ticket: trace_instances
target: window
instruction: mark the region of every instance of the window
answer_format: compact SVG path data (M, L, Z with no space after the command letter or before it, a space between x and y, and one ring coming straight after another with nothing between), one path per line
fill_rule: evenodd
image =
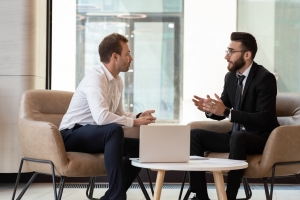
M258 44L258 50L255 61L265 67L277 77L278 92L300 92L300 39L300 21L299 16L300 2L295 0L225 0L142 0L80 0L76 2L72 0L53 0L52 63L52 89L74 91L86 71L99 63L97 48L103 37L111 32L119 32L128 36L134 59L130 72L121 73L124 84L124 103L129 111L141 111L145 109L155 109L158 122L184 124L197 120L207 120L204 114L196 109L192 101L193 95L204 97L208 94L214 97L214 93L221 94L225 75L227 71L227 63L224 57L224 52L230 41L230 34L234 31L244 31L252 33L256 37Z
M247 31L253 33L257 39L258 45L258 53L255 59L257 62L265 67L271 72L275 74L277 81L278 92L300 92L300 81L299 77L300 73L300 14L300 2L295 0L263 0L259 1L245 0L238 0L238 24L237 29L240 31Z
M128 38L133 60L129 72L124 73L120 73L124 84L123 99L125 110L129 111L140 112L149 109L155 109L158 122L167 123L179 123L182 80L182 14L182 0L149 0L145 1L135 0L77 0L76 9L76 61L75 66L71 67L73 78L63 77L71 83L74 91L77 86L88 71L95 66L99 65L100 61L98 53L98 46L104 37L114 32L120 33ZM62 88L62 83L55 88L59 89ZM74 15L73 11L69 8L69 12ZM56 77L63 75L60 72ZM55 10L53 12L55 16Z

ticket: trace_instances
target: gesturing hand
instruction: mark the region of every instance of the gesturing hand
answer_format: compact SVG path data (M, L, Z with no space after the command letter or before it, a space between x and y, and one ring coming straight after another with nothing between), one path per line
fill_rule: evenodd
M201 111L205 112L205 110L203 108L203 104L205 99L197 96L195 94L194 97L192 100L193 101L195 106Z
M148 111L144 111L140 116L141 117L148 116L153 117L152 114L153 112L154 114L155 110L146 110Z
M134 122L133 126L138 127L136 126L147 125L151 123L154 123L156 119L155 117L149 116L143 116L141 117L140 115L140 117L134 120Z
M216 100L212 99L208 94L207 96L208 98L203 101L203 110L206 112L212 113L219 116L223 116L224 110L225 112L226 107L223 102L217 94L215 94Z

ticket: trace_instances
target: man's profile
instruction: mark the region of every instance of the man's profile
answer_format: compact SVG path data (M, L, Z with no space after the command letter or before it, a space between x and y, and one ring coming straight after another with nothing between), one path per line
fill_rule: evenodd
M130 127L144 125L155 122L155 118L151 115L155 110L149 110L139 114L125 112L122 105L123 83L119 75L120 72L127 72L133 59L131 56L127 38L117 33L113 33L105 37L100 44L98 50L101 62L99 66L95 66L90 73L86 74L78 86L73 96L68 109L62 120L59 129L62 135L66 150L67 151L90 153L104 153L104 157L108 180L109 180L109 188L101 200L126 200L126 192L140 171L141 169L131 165L130 157L139 157L139 140L132 138L124 138L124 134L122 126L126 126Z

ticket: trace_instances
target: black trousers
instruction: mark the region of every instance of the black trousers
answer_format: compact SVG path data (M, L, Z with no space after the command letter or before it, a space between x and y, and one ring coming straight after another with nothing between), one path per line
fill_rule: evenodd
M263 152L267 139L266 138L254 133L243 131L238 131L231 134L214 132L201 129L192 129L191 132L191 146L190 155L194 155L203 156L205 151L219 152L229 152L229 158L232 159L242 160L246 160L248 154L260 154ZM200 197L204 199L208 199L207 188L206 181L205 172L190 172L190 183L191 191L197 193ZM226 192L228 200L236 199L237 194L240 186L242 176L243 178L244 169L240 170L233 170L228 173L227 182L227 187Z
M139 173L141 169L131 165L129 158L139 158L139 140L132 138L124 138L124 133L122 127L117 124L110 124L101 126L97 125L91 125L81 126L76 124L74 128L61 131L65 146L66 151L90 153L104 153L105 164L109 183L109 188L101 199L102 200L126 200L126 192Z

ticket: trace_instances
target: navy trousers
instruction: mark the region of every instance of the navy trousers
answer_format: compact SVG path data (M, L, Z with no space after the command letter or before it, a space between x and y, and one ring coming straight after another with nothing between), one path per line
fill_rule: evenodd
M111 124L99 126L100 125L88 125L82 126L77 124L71 129L62 130L61 132L65 145L66 151L70 152L99 153L104 153L105 164L109 183L109 188L101 200L126 200L126 192L139 173L141 169L131 165L129 158L139 158L139 140L132 138L124 138L124 133L122 127L118 124Z
M260 154L263 152L267 139L266 138L254 133L244 131L240 131L234 132L230 135L230 134L214 132L201 129L192 129L191 132L191 138L190 155L204 156L204 151L219 152L229 152L229 158L239 160L246 160L248 154ZM190 172L190 183L191 191L196 193L198 197L202 200L208 199L206 180L205 172ZM226 192L228 200L235 200L240 186L242 176L243 178L244 169L240 170L235 170L229 171L227 179L227 188Z

